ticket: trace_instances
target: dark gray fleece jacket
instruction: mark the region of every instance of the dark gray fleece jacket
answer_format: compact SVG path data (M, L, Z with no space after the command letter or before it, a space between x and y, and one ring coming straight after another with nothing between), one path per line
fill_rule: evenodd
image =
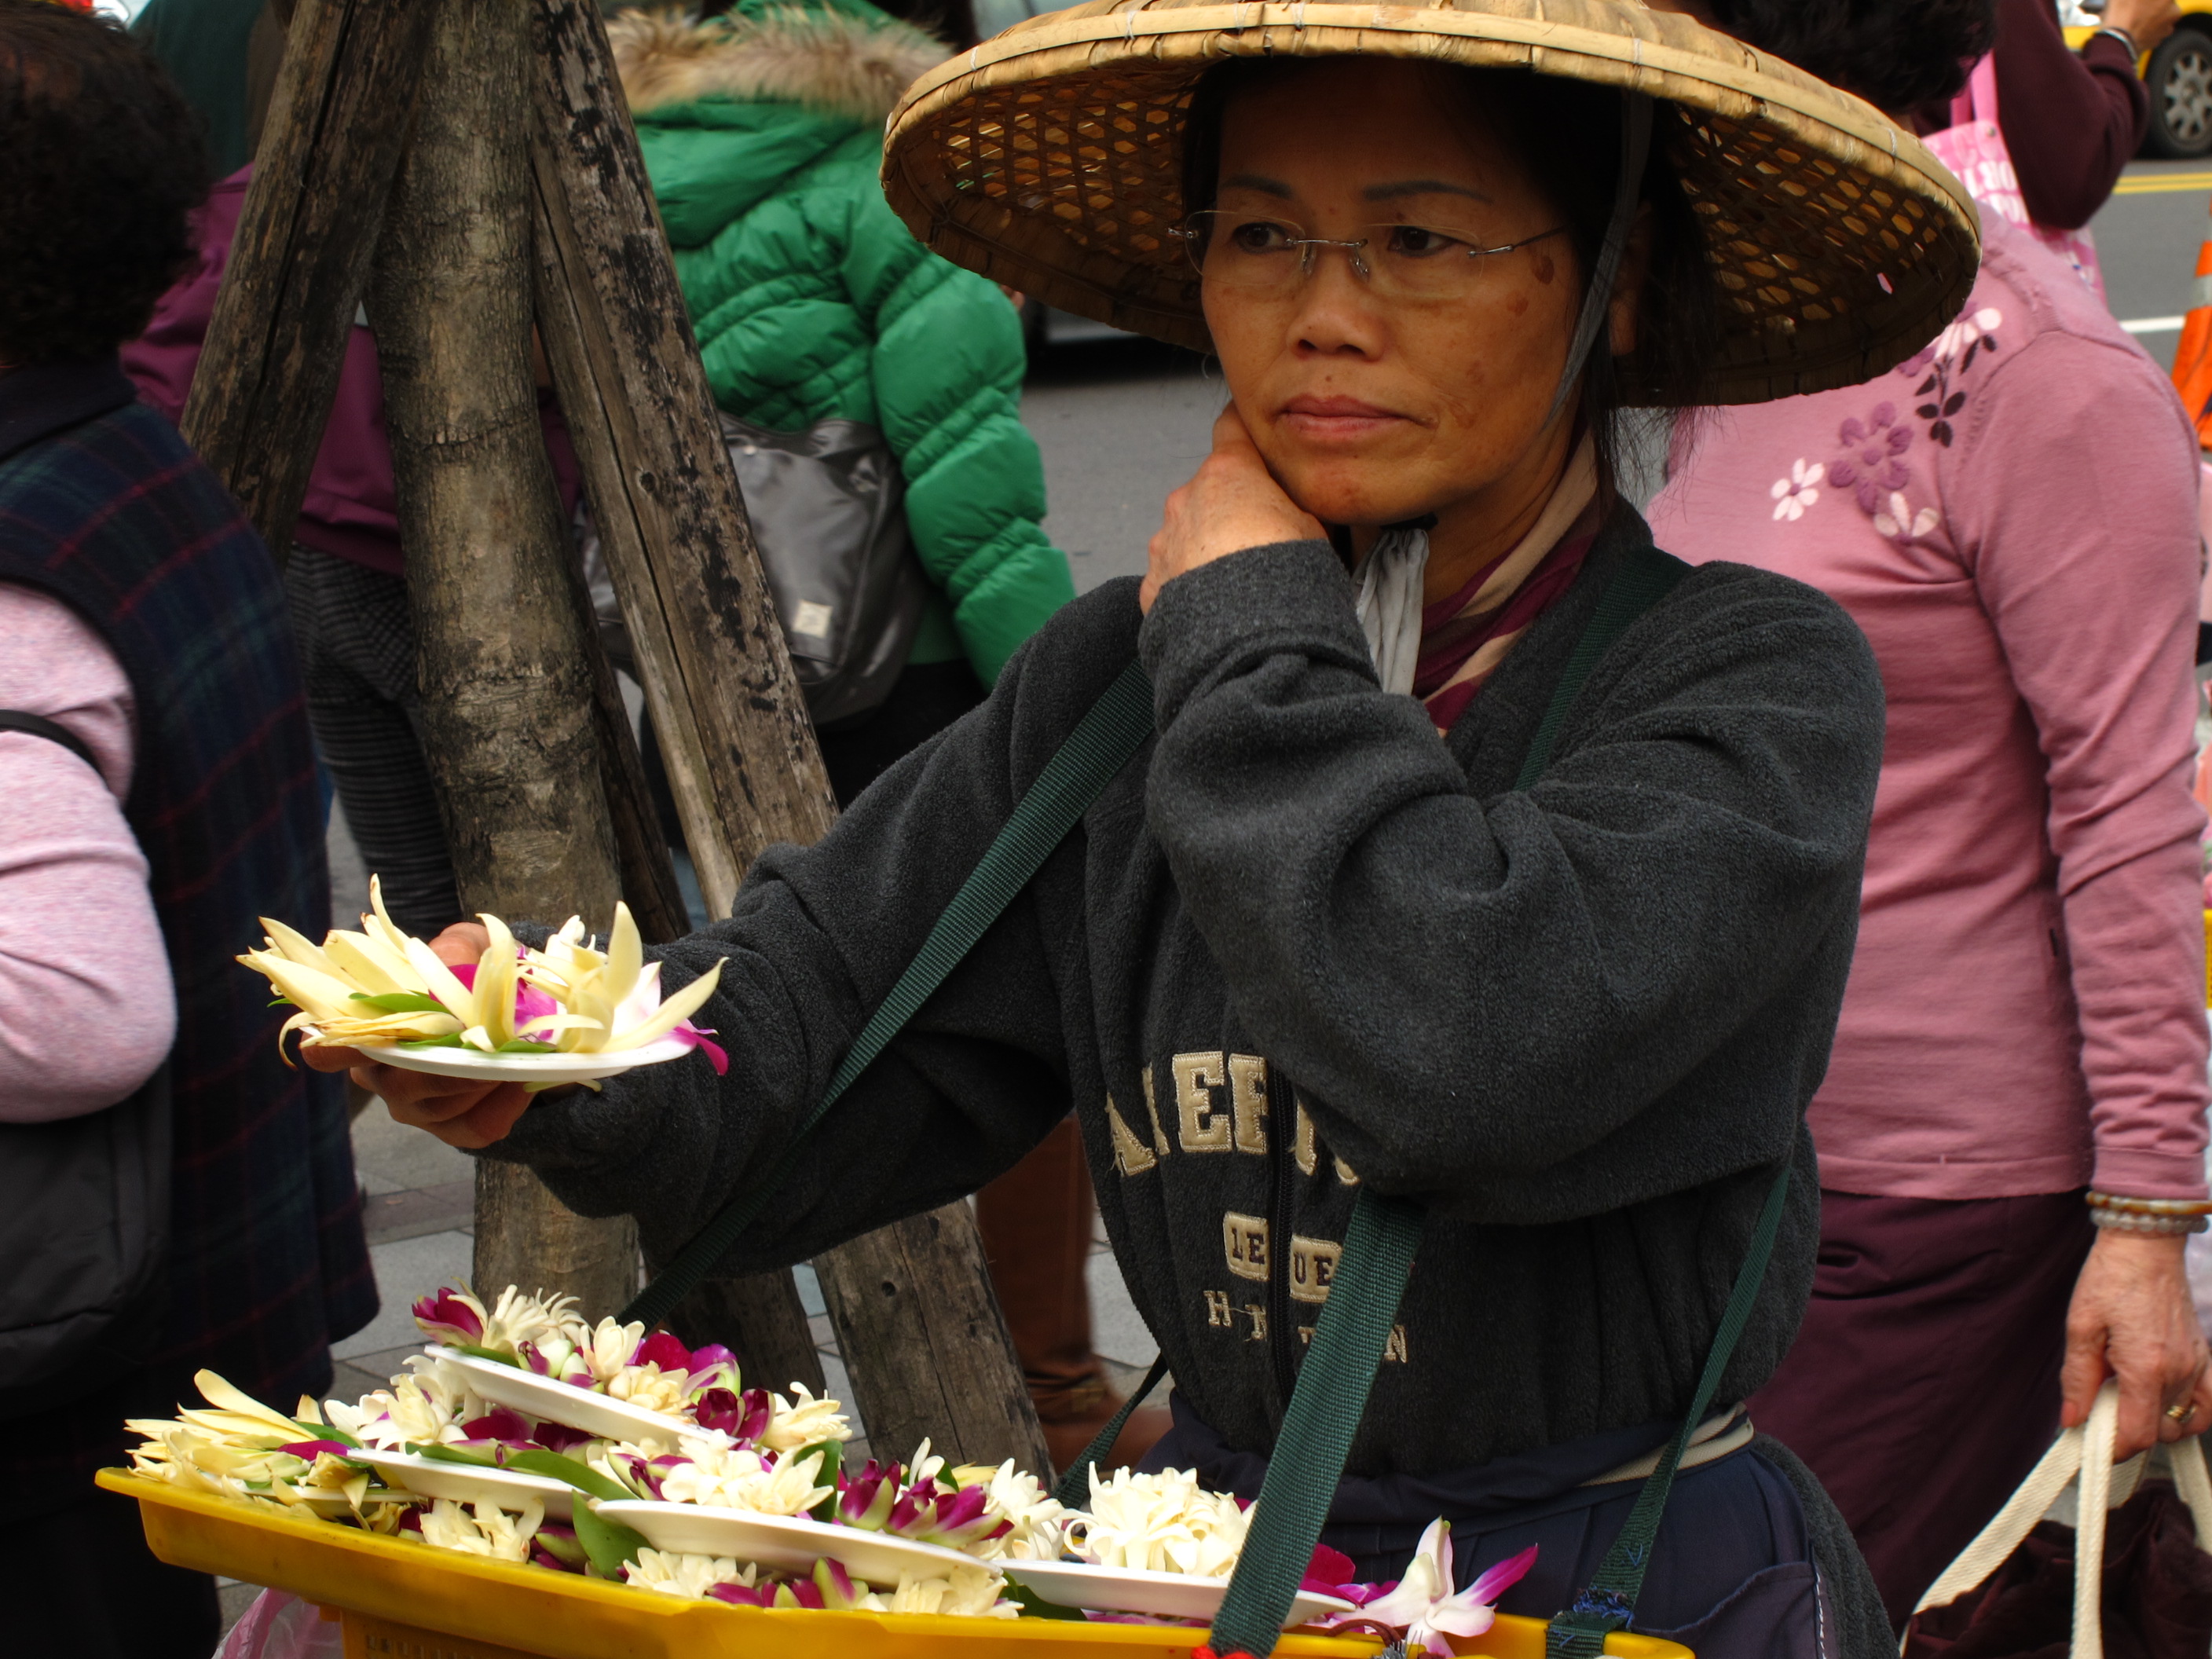
M1808 586L1725 563L1696 569L1622 635L1589 678L1539 784L1510 787L1564 662L1625 549L1649 533L1626 507L1607 524L1576 586L1533 627L1445 740L1415 700L1379 690L1342 566L1321 542L1255 548L1179 577L1140 618L1133 580L1110 584L1063 610L1011 663L987 704L888 773L816 847L774 848L754 867L732 919L657 952L672 986L729 958L703 1016L731 1052L723 1079L695 1056L535 1106L491 1154L525 1161L584 1214L635 1213L649 1249L665 1257L766 1167L1027 784L1133 653L1152 677L1158 731L963 965L830 1115L730 1269L780 1265L977 1188L1077 1110L1116 1257L1187 1401L1235 1448L1271 1445L1360 1182L1425 1203L1431 1217L1351 1465L1355 1473L1438 1471L1683 1412L1774 1171L1786 1158L1798 1171L1777 1255L1720 1397L1741 1399L1768 1377L1793 1337L1813 1275L1819 1197L1804 1108L1823 1073L1852 951L1861 865L1881 753L1884 704L1872 655L1846 614Z

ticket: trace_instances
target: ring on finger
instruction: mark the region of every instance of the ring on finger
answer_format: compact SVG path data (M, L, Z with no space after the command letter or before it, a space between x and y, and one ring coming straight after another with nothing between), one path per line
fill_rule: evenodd
M2179 1423L2187 1420L2193 1413L2196 1408L2194 1401L2185 1401L2168 1407L2164 1413L2168 1419Z

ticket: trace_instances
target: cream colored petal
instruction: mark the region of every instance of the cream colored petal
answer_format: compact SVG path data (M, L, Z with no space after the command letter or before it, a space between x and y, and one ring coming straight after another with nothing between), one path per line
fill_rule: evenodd
M249 963L269 978L280 994L297 1006L319 1018L339 1017L347 1012L356 988L350 982L306 965L262 953L261 959Z
M423 977L426 993L446 1007L451 1012L471 1023L476 1019L474 994L422 941L409 938L404 947L407 959Z
M659 1039L703 1005L718 984L720 971L727 960L723 958L707 972L665 1000L651 1018L628 1030L618 1030L601 1047L609 1053L635 1048Z
M519 961L512 933L496 915L478 914L489 933L489 944L478 963L475 981L477 1022L491 1036L495 1048L512 1039L514 1035L513 1022Z
M288 1433L291 1437L298 1438L297 1426L276 1410L257 1401L210 1370L203 1369L194 1373L194 1384L210 1405L245 1416Z
M264 917L260 920L275 950L288 959L298 963L325 971L332 971L322 949L283 922Z
M325 951L335 969L371 994L387 994L420 988L392 975L386 962L374 952L363 947L369 944L366 935L333 930L327 937ZM399 957L400 965L404 966L404 957Z
M617 902L604 972L605 994L617 1004L627 996L642 965L641 939L631 913L625 903Z

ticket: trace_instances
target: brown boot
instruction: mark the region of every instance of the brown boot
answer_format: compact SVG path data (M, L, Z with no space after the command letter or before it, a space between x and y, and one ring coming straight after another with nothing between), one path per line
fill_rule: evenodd
M1066 1119L1015 1167L977 1193L976 1216L995 1289L1056 1469L1072 1464L1123 1403L1107 1382L1104 1363L1092 1350L1091 1312L1085 1269L1091 1251L1095 1201L1077 1123ZM1164 1407L1149 1404L1133 1413L1101 1468L1133 1464L1167 1431L1170 1419Z

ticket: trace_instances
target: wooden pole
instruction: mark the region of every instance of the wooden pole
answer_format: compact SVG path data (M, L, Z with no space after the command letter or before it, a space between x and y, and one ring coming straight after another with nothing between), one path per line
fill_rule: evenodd
M586 627L539 422L530 361L527 17L511 0L439 0L428 38L421 107L388 206L371 284L416 636L424 733L461 894L470 908L556 921L574 912L603 932L621 893L619 857L600 781L601 750ZM574 1295L591 1318L618 1309L637 1285L634 1225L629 1220L587 1221L564 1210L524 1166L488 1159L478 1162L474 1275L487 1295L510 1283Z
M811 842L827 830L836 811L759 562L598 6L591 0L532 0L539 121L531 152L537 194L539 327L634 648L687 840L710 911L726 916L746 866L772 841ZM1049 1460L1011 1343L992 1297L971 1210L958 1203L841 1247L815 1263L872 1443L882 1455L903 1456L923 1433L953 1462L1016 1462L1042 1474ZM788 1275L762 1275L716 1290L724 1313L767 1297L758 1325L789 1330Z
M234 246L180 423L183 434L229 488L280 562L289 556L294 522L321 441L416 94L424 38L434 6L416 0L299 0Z

